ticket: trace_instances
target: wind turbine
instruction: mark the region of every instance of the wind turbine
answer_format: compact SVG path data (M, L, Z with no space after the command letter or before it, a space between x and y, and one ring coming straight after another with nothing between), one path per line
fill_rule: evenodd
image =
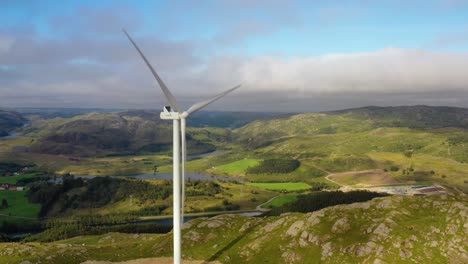
M171 107L165 106L159 117L164 120L173 120L173 235L174 257L174 264L181 264L181 222L183 222L183 213L185 197L185 176L186 146L186 119L193 113L200 110L238 88L241 86L240 84L213 97L203 101L194 104L185 111L181 111L181 109L176 102L175 98L137 45L124 28L122 29L125 34L146 64L161 88ZM180 173L180 158L182 158L182 179ZM182 139L182 146L180 146L180 139Z

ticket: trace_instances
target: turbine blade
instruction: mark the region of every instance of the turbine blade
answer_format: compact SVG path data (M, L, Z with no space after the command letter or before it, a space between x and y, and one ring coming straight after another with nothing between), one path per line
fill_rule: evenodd
M181 113L181 111L179 107L176 102L175 98L162 80L156 71L152 66L148 60L134 41L130 36L125 29L122 29L122 30L135 48L138 52L146 64L157 81L162 90L170 104L177 112Z
M241 86L241 84L238 85L213 97L209 99L196 103L189 108L186 112L189 114L190 114L199 110L214 102L218 100L229 93L235 90Z
M186 145L186 119L182 117L181 122L181 139L182 159L181 174L182 188L181 194L182 192L181 199L181 222L183 225L184 221L184 216L185 196L185 172L186 152L187 154Z

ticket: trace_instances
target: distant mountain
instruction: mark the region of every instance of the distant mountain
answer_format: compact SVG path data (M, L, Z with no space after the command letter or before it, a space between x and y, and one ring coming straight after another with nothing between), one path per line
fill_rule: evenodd
M374 121L374 126L379 127L387 126L388 127L430 128L442 128L449 127L468 128L468 109L464 108L441 106L431 106L420 105L416 106L379 107L373 106L328 112L328 114L349 115Z
M190 127L216 127L232 129L238 128L256 120L265 120L278 117L290 116L292 114L261 112L236 112L200 111L192 114L187 120L187 125ZM161 122L160 115L160 111L152 110L129 110L122 112L127 116L131 116L140 117L144 119L151 120L158 122ZM166 123L170 123L166 121Z
M331 134L350 132L358 132L369 131L376 128L385 127L401 127L421 129L429 129L446 128L451 127L464 129L468 128L468 109L464 108L446 107L416 106L382 107L369 106L367 107L341 110L329 112L300 114L252 122L245 126L236 130L235 133L237 139L244 143L250 141L256 146L260 146L275 139L297 135L308 135Z
M13 111L0 109L0 137L2 136L6 136L10 133L9 132L24 125L27 121L27 119L23 117L20 113Z
M188 122L188 126L195 127L219 127L233 129L243 126L255 120L284 116L290 115L290 114L270 112L231 112L209 111L203 111L192 114ZM58 117L67 118L90 113L110 113L125 112L127 116L135 116L150 120L159 121L160 119L160 110L143 110L137 109L133 110L113 109L89 108L15 108L14 110L34 120L39 119L49 119Z
M38 117L43 119L47 119L59 117L66 118L84 114L94 112L102 113L117 112L122 111L122 109L114 109L92 108L30 108L24 107L26 108L14 108L14 110L20 113L25 116L35 119Z
M115 113L90 113L69 118L56 118L39 121L29 127L24 129L23 134L36 139L31 148L35 152L51 154L66 154L84 156L105 155L116 154L120 155L140 153L165 152L171 150L172 138L172 125L168 122L164 122L157 117L155 113L142 111L130 111ZM229 135L222 130L208 129L188 129L188 148L191 153L196 154L215 150L214 141L225 141ZM209 138L204 136L199 140L197 136L207 133L211 134Z
M269 112L216 112L200 111L202 112L197 112L190 116L188 120L188 125L194 127L220 127L232 129L238 128L243 126L253 121L258 120L265 120L273 118L284 117L292 114Z

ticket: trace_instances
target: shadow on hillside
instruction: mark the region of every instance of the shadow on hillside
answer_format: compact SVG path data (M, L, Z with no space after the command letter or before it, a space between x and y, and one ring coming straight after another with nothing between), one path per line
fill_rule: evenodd
M233 240L228 244L222 248L212 256L205 262L203 262L203 264L207 264L211 261L214 261L220 257L221 255L232 247L239 241L252 231L258 224L259 223L257 223L248 228L248 229L239 236Z

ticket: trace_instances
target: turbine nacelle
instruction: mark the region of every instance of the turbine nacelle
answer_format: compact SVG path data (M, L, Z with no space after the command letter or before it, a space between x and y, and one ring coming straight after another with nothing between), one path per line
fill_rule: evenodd
M171 111L171 107L170 106L166 106L163 108L163 112L160 113L160 118L163 120L178 120L182 117L181 116L178 112Z
M160 118L163 120L173 120L186 119L189 115L189 113L185 111L182 113L181 113L170 111L170 107L166 106L165 108L164 106L163 112L160 113Z

